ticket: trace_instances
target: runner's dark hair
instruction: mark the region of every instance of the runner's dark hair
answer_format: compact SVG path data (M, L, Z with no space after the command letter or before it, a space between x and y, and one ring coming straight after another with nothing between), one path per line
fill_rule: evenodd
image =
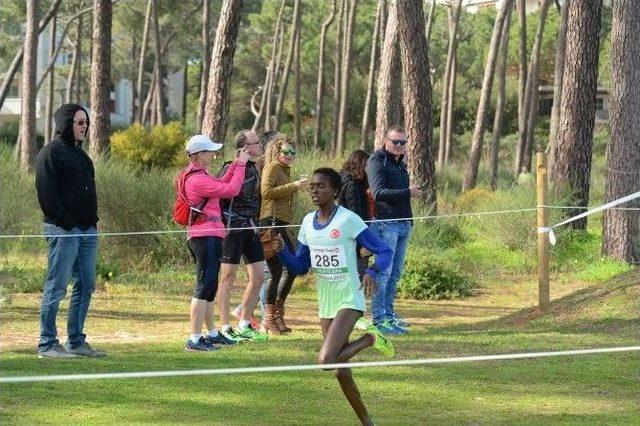
M342 183L340 175L335 169L326 167L322 167L314 170L312 175L320 174L326 177L329 181L329 183L334 190L335 188L336 198L340 194L342 187Z

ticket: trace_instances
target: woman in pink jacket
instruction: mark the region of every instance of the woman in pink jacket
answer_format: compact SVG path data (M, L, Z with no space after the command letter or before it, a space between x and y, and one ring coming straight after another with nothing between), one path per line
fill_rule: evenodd
M189 157L190 163L183 173L185 196L192 209L192 213L188 227L188 246L196 264L196 283L190 307L191 333L184 350L191 351L208 351L216 349L219 344L233 344L215 329L213 318L213 303L217 288L221 257L221 244L226 232L221 219L220 198L231 198L239 194L245 175L245 168L249 155L243 150L239 152L236 159L225 174L219 179L209 174L208 170L214 157L214 152L222 148L222 144L212 142L209 138L203 135L197 135L190 138L186 146L186 151ZM202 336L202 323L206 323L208 333ZM194 212L193 207L201 212Z

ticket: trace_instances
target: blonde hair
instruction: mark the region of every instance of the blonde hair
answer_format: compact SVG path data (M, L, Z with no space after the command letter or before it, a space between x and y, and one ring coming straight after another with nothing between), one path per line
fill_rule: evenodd
M274 139L270 141L266 149L265 156L265 165L278 161L278 157L280 153L280 151L284 145L289 145L295 148L296 145L292 138L284 134L278 134Z

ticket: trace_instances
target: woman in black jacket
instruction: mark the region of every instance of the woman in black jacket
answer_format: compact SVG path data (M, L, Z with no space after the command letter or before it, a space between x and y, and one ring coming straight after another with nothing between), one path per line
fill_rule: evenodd
M367 221L371 219L367 194L368 188L368 181L366 173L366 166L369 158L369 154L359 149L352 152L344 164L340 173L342 182L342 189L338 199L339 204L357 214L362 220ZM362 250L358 246L358 272L361 279L368 266L368 259L370 255L362 256Z

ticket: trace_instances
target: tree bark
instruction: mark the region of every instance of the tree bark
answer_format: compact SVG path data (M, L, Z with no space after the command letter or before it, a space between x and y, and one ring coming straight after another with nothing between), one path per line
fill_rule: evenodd
M384 0L379 0L378 3L372 38L367 87L367 94L366 94L361 131L361 135L359 148L366 151L368 148L369 126L371 111L371 106L376 74L376 65L378 61L378 54L377 56L379 34L381 30L381 17L385 4Z
M297 29L295 41L295 56L294 75L295 79L294 92L294 139L298 144L302 143L301 136L301 108L300 89L301 85L300 60L300 50L301 28Z
M640 190L640 112L640 10L634 0L620 0L613 3L613 19L611 37L612 47L611 58L612 80L610 103L610 116L611 136L607 149L607 167L604 203L609 202ZM602 254L637 265L640 261L640 211L622 210L606 210L604 213ZM625 206L639 208L640 202L637 200Z
M112 2L108 0L94 0L93 21L93 56L91 62L91 89L90 93L91 115L91 125L89 129L91 154L95 158L106 151L109 145L110 125L110 103L111 81L110 75L111 57Z
M518 129L519 139L516 148L514 163L514 172L517 176L520 172L520 167L522 152L524 149L526 130L526 121L527 113L525 103L525 99L527 76L527 47L526 24L526 7L525 0L518 0L518 4L517 8L520 28L519 51L519 80L518 103Z
M348 119L348 111L349 89L351 70L351 63L353 39L353 35L355 24L358 0L350 0L346 31L344 35L344 47L343 70L341 74L341 88L340 107L336 150L338 154L343 154L346 144L346 130Z
M151 122L151 115L152 117L151 111L152 103L154 96L156 88L155 79L156 81L156 72L155 67L150 81L149 90L145 99L141 113L141 120L140 124L146 124Z
M164 64L162 59L160 35L160 29L158 17L159 14L158 9L159 8L157 0L153 0L152 3L153 12L152 17L152 22L154 37L155 59L155 67L157 67L158 73L156 80L156 95L157 101L156 105L157 115L157 120L158 124L163 125L166 123L166 99L164 81L165 74L164 69Z
M55 74L53 69L49 75L48 80L47 101L45 115L45 124L44 128L45 132L45 143L48 143L52 137L52 120L53 112L54 94ZM55 16L54 16L51 22L50 32L49 55L50 60L56 44L56 24L57 20ZM73 70L73 62L71 67ZM61 44L64 42L61 39Z
M556 191L568 190L571 206L588 207L595 107L599 50L599 35L601 24L601 14L602 0L595 0L590 2L573 2L569 3L565 59L565 67L563 79L563 94L561 104L561 114L559 126L559 142L555 147L555 162L551 174ZM569 223L575 229L586 229L586 218ZM580 209L566 211L569 217L579 214Z
M16 73L22 64L24 55L24 44L14 57L8 69L4 74L3 84L0 88L0 108L2 108L12 82ZM39 23L37 29L37 35L39 35L46 27L50 21L56 14L62 0L55 0L51 5L47 14Z
M24 55L24 60L22 76L22 88L20 134L20 166L23 171L31 171L35 163L36 150L36 96L37 92L35 87L37 60L38 38L37 21L39 0L26 0L26 12L25 35L23 47Z
M444 150L444 163L445 167L449 162L450 154L453 143L453 120L455 101L455 90L457 78L457 56L454 54L451 71L451 74L448 89L448 96L450 100L447 106L447 122L445 127L446 131L446 134Z
M436 184L435 167L433 151L433 114L431 102L432 90L429 77L430 68L428 54L426 37L424 31L425 26L421 0L399 0L397 7L398 30L399 34L402 65L405 78L404 85L404 99L407 104L405 111L406 117L405 121L408 139L408 165L412 181L420 185L423 190L423 199L428 207L430 213L436 213Z
M535 37L528 69L527 82L525 92L525 111L527 111L527 117L524 149L521 152L520 170L529 173L531 172L532 154L534 142L533 139L535 126L538 110L538 80L539 62L542 39L544 28L549 7L551 4L551 0L544 0L541 8L539 25Z
M499 157L499 150L503 116L504 112L505 102L506 72L508 61L509 33L511 20L512 8L508 13L504 23L500 41L500 60L497 72L498 78L498 88L496 109L492 134L490 169L490 188L492 191L497 189Z
M295 41L297 33L300 29L300 0L294 0L293 21L291 33L289 41L289 48L285 62L280 89L276 105L274 129L278 130L281 123L281 117L287 90L289 75L291 70L291 66L295 48Z
M224 141L228 125L227 121L229 106L229 89L233 65L233 57L235 52L237 35L241 16L242 0L224 0L222 5L216 33L216 37L212 51L206 107L202 127L202 133L217 141Z
M566 0L561 9L561 21L556 48L554 80L554 93L552 109L550 121L549 146L547 147L548 157L548 170L553 169L555 149L553 148L556 143L557 145L558 126L560 118L560 104L563 92L562 81L564 69L566 40L568 9L568 5L571 0Z
M67 84L65 94L65 103L70 103L72 100L75 86L80 83L76 83L80 57L81 53L82 27L82 16L79 16L77 23L77 27L76 40L74 46L74 50L71 64L69 74L67 80ZM77 90L74 92L77 93Z
M322 129L323 107L324 75L324 62L326 34L327 30L335 18L337 5L337 0L332 0L332 8L329 15L323 23L321 29L319 50L318 67L318 72L316 96L316 116L314 133L313 146L314 150L319 149Z
M397 27L398 23L397 14L398 7L397 0L392 0L389 4L380 69L378 76L377 89L376 127L375 132L375 149L379 149L383 146L387 128L392 125L397 124L401 124L396 122L399 107L395 102L397 95L394 91L400 78L400 68L395 60L399 59L398 51L399 49Z
M454 6L453 2L449 14L449 40L447 54L447 60L445 69L445 73L443 77L441 106L439 143L438 156L438 166L441 170L445 165L445 156L448 126L449 103L453 101L453 97L450 93L451 80L456 78L452 74L454 59L455 61L457 42L457 31L461 10L462 0L457 0Z
M181 120L182 118L182 124L186 126L187 114L187 103L188 81L188 61L185 62L183 69L184 74L183 79L183 86L181 103L182 115Z
M143 123L143 117L143 85L145 70L146 53L147 49L151 19L152 7L152 0L148 0L147 9L145 15L145 19L143 37L140 52L140 56L138 70L137 88L138 98L138 113L136 119L137 123ZM152 91L150 87L148 91Z
M335 154L337 143L337 138L339 119L341 88L341 84L342 61L344 58L343 51L344 25L346 4L347 0L341 0L337 26L336 47L334 57L334 99L332 119L332 127L331 142L327 148L331 155Z
M202 121L204 114L204 110L206 103L206 95L209 76L210 58L211 60L210 51L210 0L203 0L202 31L202 56L200 85L200 89L197 116L197 125L198 129L202 129Z
M487 112L490 99L498 53L499 42L505 19L508 11L512 6L514 0L505 0L502 7L498 13L495 22L484 74L482 88L478 108L468 163L463 183L463 192L474 188L476 183L484 136Z

